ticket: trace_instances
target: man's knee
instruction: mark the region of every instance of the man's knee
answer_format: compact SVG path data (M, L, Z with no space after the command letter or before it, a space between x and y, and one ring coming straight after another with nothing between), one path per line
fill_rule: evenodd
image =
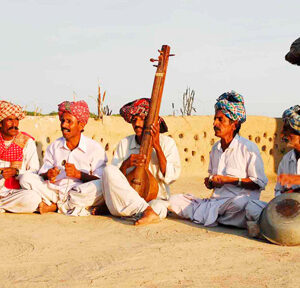
M259 200L250 200L246 206L245 208L246 212L246 216L247 220L252 221L258 221L263 210L266 207L267 203Z
M23 207L22 209L24 213L31 213L36 211L39 205L42 201L42 199L40 195L35 191L31 190L24 190L18 195L20 195L19 199L19 203L18 205L19 207Z
M244 196L242 197L238 197L236 198L231 202L230 209L232 212L236 212L241 211L245 209L250 199L248 198L250 197Z
M29 172L25 172L25 173L19 176L19 182L21 187L27 189L31 189L34 182L38 180L40 180L40 176L36 174Z
M183 218L192 220L194 215L194 208L193 201L194 197L190 195L181 194L177 194L171 196L168 202L169 202L168 210Z
M42 199L38 192L37 192L33 190L25 190L23 194L24 200L27 199L34 203L37 203L38 204L42 202Z

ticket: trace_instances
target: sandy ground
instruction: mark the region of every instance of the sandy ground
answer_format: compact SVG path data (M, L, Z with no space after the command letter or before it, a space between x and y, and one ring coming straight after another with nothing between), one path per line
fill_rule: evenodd
M128 221L106 216L70 217L53 213L46 215L33 214L29 215L6 214L0 214L0 254L2 258L0 271L1 287L146 287L150 288L161 287L299 287L300 279L300 247L281 247L265 242L247 238L247 231L224 227L208 228L173 218L168 218L160 223L142 227L135 227ZM208 192L198 193L204 190L201 178L181 179L172 186L174 194L184 191L207 197ZM274 183L270 183L263 195L262 200L268 200L272 198Z

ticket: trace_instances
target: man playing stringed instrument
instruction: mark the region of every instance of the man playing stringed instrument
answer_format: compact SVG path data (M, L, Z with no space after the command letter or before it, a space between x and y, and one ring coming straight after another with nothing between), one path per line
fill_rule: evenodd
M25 113L19 105L15 105L6 101L0 101L0 169L1 173L0 178L0 210L4 211L19 212L31 212L32 208L31 203L25 199L31 198L29 193L22 193L25 192L20 186L19 179L24 173L29 171L33 173L37 173L39 166L39 162L34 139L26 133L19 131L19 121L25 118ZM18 196L24 194L21 198Z
M105 202L111 214L115 216L126 216L128 217L141 215L141 218L135 222L135 225L147 224L156 222L166 217L167 213L168 200L170 196L170 190L169 185L179 177L181 169L179 154L174 140L166 135L160 134L168 131L166 124L162 118L159 118L159 122L155 125L151 125L151 132L153 149L149 166L149 170L156 179L159 187L157 198L147 203L129 184L125 176L136 167L146 162L146 156L139 154L145 120L149 111L150 99L146 98L142 98L129 103L125 105L120 109L120 113L126 122L131 123L134 130L135 134L128 136L120 141L116 149L112 163L104 169L103 176L103 187Z

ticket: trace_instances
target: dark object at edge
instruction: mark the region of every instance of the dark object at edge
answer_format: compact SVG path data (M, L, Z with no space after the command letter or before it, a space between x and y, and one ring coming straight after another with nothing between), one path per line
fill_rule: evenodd
M295 64L299 66L300 66L300 38L297 38L292 44L290 48L290 51L286 54L285 59L287 61L291 63L291 64Z

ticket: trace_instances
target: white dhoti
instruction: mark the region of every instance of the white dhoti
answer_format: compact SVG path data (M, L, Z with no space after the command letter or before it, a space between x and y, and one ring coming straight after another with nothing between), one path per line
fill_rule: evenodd
M102 184L100 179L81 184L73 187L69 190L65 191L61 191L54 189L55 185L49 185L49 181L44 181L39 175L31 173L24 173L20 179L20 186L28 190L21 190L17 192L0 199L0 208L11 212L28 213L36 211L39 204L43 201L46 205L51 205L51 203L56 203L58 207L58 212L68 215L77 216L87 216L91 214L91 208L100 205L104 202L102 191Z
M11 190L10 193L6 194L6 196L2 197L0 197L0 212L4 212L7 211L15 213L32 213L36 211L41 201L41 197L40 196L36 191L31 190L27 190L21 189L23 190Z
M151 206L155 213L159 215L161 219L166 217L167 213L168 201L160 199L153 200L148 203L131 187L126 178L123 174L119 169L119 168L113 165L108 165L104 170L102 177L103 183L103 190L105 202L109 210L112 215L122 217L120 216L130 217L143 212L148 206Z
M92 208L104 204L104 200L102 190L102 182L100 179L84 183L74 187L68 191L67 196L57 202L58 210L59 212L67 215L78 216L87 216L91 215Z
M246 228L246 221L258 221L260 215L263 209L268 203L258 200L254 200L245 195L238 196L231 198L213 199L201 199L188 194L179 194L171 196L169 203L169 210L181 217L192 221L196 223L211 227L220 224L233 226L242 228Z

